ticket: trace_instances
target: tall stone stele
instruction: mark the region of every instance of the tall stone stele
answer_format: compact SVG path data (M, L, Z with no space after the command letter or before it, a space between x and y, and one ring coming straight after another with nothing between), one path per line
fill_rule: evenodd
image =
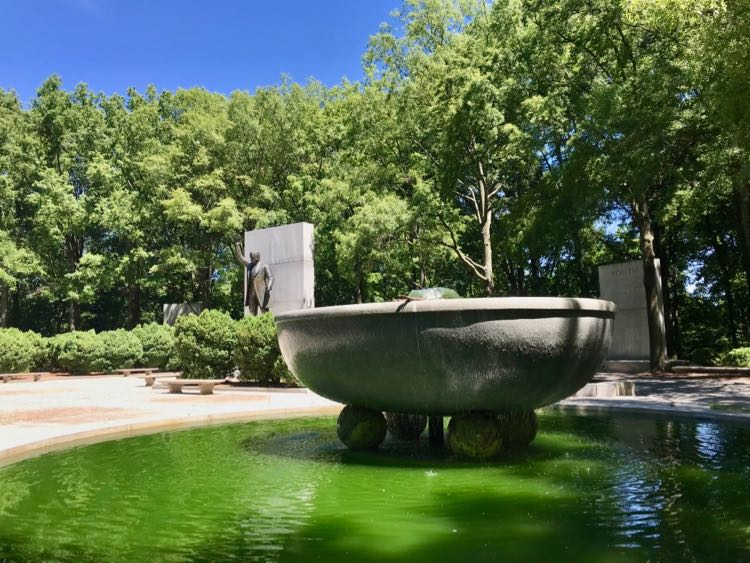
M644 272L642 260L599 266L599 276L600 298L614 302L617 307L617 315L614 323L612 343L609 350L608 360L636 365L641 363L641 368L632 368L632 371L645 371L649 369L650 345L647 304L644 286ZM659 260L655 259L657 277L656 289L658 298L659 318L656 335L662 346L666 347L665 324Z
M308 223L291 224L245 232L242 258L246 261L250 261L250 253L257 253L261 262L267 267L273 279L272 290L264 306L273 313L277 314L292 310L314 307L314 226ZM248 276L245 275L244 297L248 294ZM246 315L254 314L246 303L244 309Z

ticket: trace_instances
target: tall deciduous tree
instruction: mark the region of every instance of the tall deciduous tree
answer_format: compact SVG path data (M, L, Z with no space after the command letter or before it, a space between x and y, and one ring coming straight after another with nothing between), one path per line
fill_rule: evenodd
M562 49L572 49L576 55L574 68L589 77L590 87L584 95L588 102L583 119L588 118L587 130L596 146L597 184L613 202L626 206L639 232L648 316L652 369L665 369L666 352L661 331L663 324L658 297L654 224L682 181L681 174L696 138L692 115L697 97L687 81L686 56L700 23L700 13L693 11L698 2L684 1L643 2L634 0L590 2L570 0L543 7L539 2L537 21L546 28L548 40Z

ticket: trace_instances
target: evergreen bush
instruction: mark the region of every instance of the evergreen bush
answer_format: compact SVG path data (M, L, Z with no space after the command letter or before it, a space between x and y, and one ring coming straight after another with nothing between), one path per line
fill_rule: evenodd
M108 373L118 369L124 369L131 368L140 362L143 355L143 349L140 340L133 332L121 329L110 331L105 331L96 335L98 341L97 351L98 355L93 364L94 370Z
M133 328L133 333L140 341L143 351L141 362L144 367L157 367L163 370L173 370L179 368L179 359L177 356L175 345L174 330L171 326L155 323L144 324Z
M2 328L0 332L0 373L16 373L33 371L45 367L47 363L48 349L46 341L43 337L31 331L23 332L15 328Z
M103 356L103 350L102 341L94 331L76 331L57 335L49 339L53 366L61 370L72 373L81 374L89 373L96 370L97 365Z
M242 380L255 381L266 384L276 384L280 382L294 382L294 378L289 371L281 355L274 320L270 312L257 316L246 317L237 323L237 342L235 350L235 359L240 371Z
M297 380L289 369L282 355L280 353L274 363L272 374L276 381L293 385L300 385Z
M718 365L730 367L750 367L750 347L742 347L730 350L722 354L718 358Z
M227 315L216 310L205 310L199 316L189 315L179 317L175 325L174 334L176 351L185 377L196 378L222 378L229 374L234 366L233 352L236 344L236 323Z

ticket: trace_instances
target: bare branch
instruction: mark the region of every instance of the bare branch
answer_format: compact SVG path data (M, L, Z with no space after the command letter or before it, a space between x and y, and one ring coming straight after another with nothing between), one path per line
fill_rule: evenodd
M498 183L496 187L492 189L488 195L488 199L492 198L493 197L498 194L502 187L502 183Z
M466 193L459 192L458 190L454 190L454 193L460 197L468 199L472 202L474 208L475 216L478 222L482 224L482 218L478 203L475 196L474 192L469 188Z
M487 281L488 279L485 268L473 260L462 251L459 246L454 232L442 215L439 218L448 231L451 238L452 244L445 243L443 240L438 243L453 250L458 256L474 273L481 281Z

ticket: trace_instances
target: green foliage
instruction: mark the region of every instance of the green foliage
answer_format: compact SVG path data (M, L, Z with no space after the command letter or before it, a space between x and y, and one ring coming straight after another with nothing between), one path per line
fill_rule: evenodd
M750 347L742 347L733 349L719 355L716 362L720 366L743 367L750 367Z
M278 343L276 329L272 314L268 313L256 316L249 316L244 318L237 323L237 341L234 353L235 360L240 370L242 380L255 381L265 384L284 382L293 382L293 378L282 358Z
M49 339L50 343L52 362L54 367L63 371L76 374L85 374L95 371L98 364L104 356L102 341L94 331L78 331L56 335Z
M98 356L95 361L93 366L96 371L101 371L107 373L111 372L117 369L123 369L132 368L140 362L143 355L143 348L140 340L133 332L122 329L118 329L113 331L105 331L96 335L99 341L98 348Z
M197 302L240 316L243 271L232 261L231 246L245 230L303 221L315 223L316 300L319 305L388 300L430 286L454 287L461 295L548 295L597 296L597 265L643 258L652 250L662 262L671 353L687 357L705 347L715 352L741 346L750 334L750 119L750 104L743 90L750 74L750 10L747 3L712 0L530 0L488 3L481 0L410 0L369 40L365 81L326 87L314 81L301 85L285 80L278 86L224 96L196 88L167 91L130 89L125 96L96 94L83 85L65 90L59 76L47 78L26 110L14 93L0 91L0 324L51 334L73 329L107 330L160 320L162 302ZM154 344L155 349L169 348L165 334ZM146 363L167 361L161 351Z
M155 323L144 324L133 328L133 333L139 340L143 350L141 362L144 367L157 367L163 370L173 370L179 368L179 359L177 355L175 346L174 329L167 325Z
M13 373L34 371L45 367L48 359L48 348L45 339L32 331L24 332L14 328L0 329L0 373Z
M295 386L301 385L300 384L289 369L282 355L280 353L276 359L275 359L272 370L272 374L273 380L290 385Z
M692 364L700 366L712 366L716 364L716 357L717 355L716 348L712 347L699 347L689 351L689 359Z
M185 377L196 378L222 378L228 375L234 366L233 352L237 341L236 323L227 315L216 310L205 310L199 316L189 315L179 317L175 325L174 333L176 351Z

